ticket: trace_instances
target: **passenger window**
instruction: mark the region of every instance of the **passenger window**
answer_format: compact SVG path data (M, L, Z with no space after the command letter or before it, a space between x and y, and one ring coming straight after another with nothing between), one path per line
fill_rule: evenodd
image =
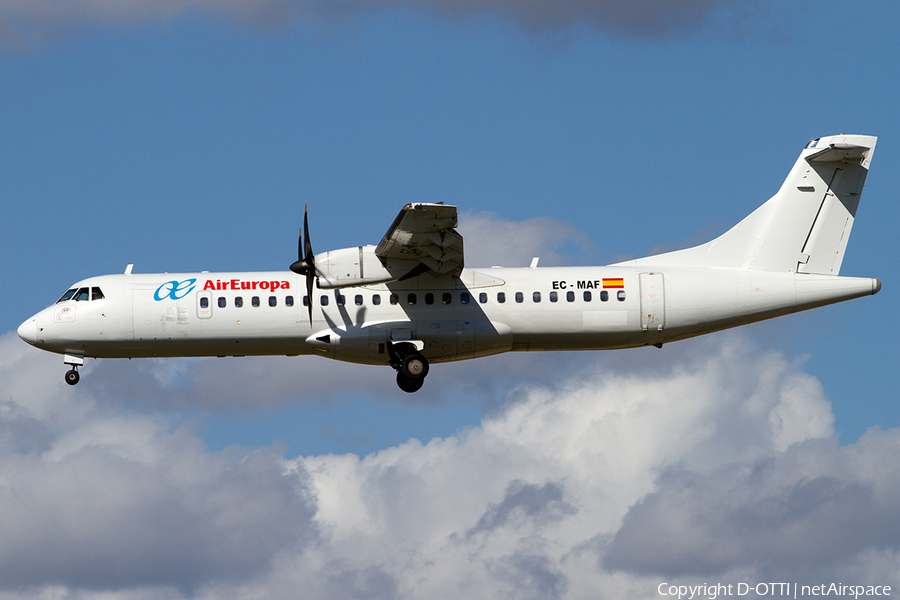
M534 292L533 293L533 302L538 303L542 302L541 301L541 293L538 291Z
M434 297L433 293L426 293L425 296L425 303L428 305L432 305L434 302Z
M591 302L592 298L592 295L590 291L585 291L583 294L583 298L585 302Z
M372 301L373 305L380 305L381 302L381 298L379 294L375 294L374 296L373 294Z
M303 298L302 303L304 307L308 307L309 305L309 297L307 296L303 296Z
M524 300L524 296L522 292L516 292L515 297L515 301L518 303L522 303Z
M479 294L479 302L482 304L486 304L488 300L488 295L483 292Z
M463 304L468 304L470 301L470 294L466 292L464 292L460 294L460 303Z
M234 298L234 306L237 308L241 308L243 305L243 301L242 297L239 296Z
M498 292L497 296L497 300L499 304L505 303L505 301L506 297L504 292Z
M363 296L358 294L355 297L355 305L360 307L363 303Z
M92 294L92 301L94 301L104 299L104 296L102 292L99 287L92 287L91 296Z
M89 295L88 288L80 288L77 292L74 299L77 301L85 301L89 300Z
M549 296L550 302L554 303L558 301L558 296L557 292L553 291L554 292L550 292Z
M277 297L275 296L270 296L268 299L268 305L271 307L276 307L277 305Z
M338 294L336 299L338 307L339 306L345 306L345 296Z
M288 307L292 307L294 304L294 300L293 296L289 295L285 297L285 305Z
M417 301L417 297L415 293L410 293L407 298L407 302L409 306L415 305Z
M452 303L452 293L448 293L444 292L442 296L442 302L444 305L448 305Z
M218 307L221 308L225 308L227 304L227 301L225 297L219 297L217 300Z
M624 290L621 290L617 292L617 297L618 301L625 301L626 297L626 294Z
M567 302L574 302L575 298L575 293L572 291L568 291L566 295L566 298Z
M399 299L397 294L391 294L389 298L391 306L392 305L396 305L399 303Z
M251 301L252 307L259 307L260 305L260 301L259 297L255 296L251 298Z
M327 306L329 302L329 299L327 295L322 295L320 298L320 302L321 306Z
M67 291L57 302L57 303L69 300L74 296L77 291L76 287L68 290Z
M206 297L201 297L200 300L200 308L203 309L207 309L209 306L209 299Z
M600 299L603 303L604 302L608 301L609 297L609 295L608 291L604 290L600 292Z

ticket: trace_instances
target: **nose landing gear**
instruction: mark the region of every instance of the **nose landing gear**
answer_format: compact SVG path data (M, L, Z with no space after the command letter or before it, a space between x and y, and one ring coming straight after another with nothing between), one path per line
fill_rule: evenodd
M74 386L79 382L80 376L77 370L78 366L83 366L84 362L84 357L80 355L76 355L64 354L64 364L71 366L71 369L65 373L65 380L67 384Z
M65 373L65 380L67 384L72 385L76 385L80 379L80 375L74 367Z

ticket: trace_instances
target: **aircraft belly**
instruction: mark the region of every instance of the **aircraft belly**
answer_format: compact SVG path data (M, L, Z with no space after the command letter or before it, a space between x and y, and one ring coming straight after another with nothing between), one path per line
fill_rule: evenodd
M486 356L511 351L513 344L513 336L512 329L504 323L487 320L475 320L473 321L457 321L457 327L465 332L465 337L461 339L461 346L458 350L458 354L444 360L459 360Z
M435 362L443 358L455 355L459 352L474 352L474 328L470 322L462 321L425 319L420 320L416 332L416 337L420 338L425 344L423 354Z
M629 311L627 302L620 306L615 304L592 310L571 310L563 312L547 311L540 313L531 313L516 320L512 326L514 333L513 351L572 350L603 349L643 345L639 342L635 342L636 336L640 331L640 312L633 308Z
M484 319L455 319L439 321L431 319L419 321L417 334L425 343L424 355L434 362L443 362L473 358L506 352L512 348L512 330L505 324Z
M373 323L357 327L325 329L311 335L306 339L306 344L318 354L341 361L368 364L388 364L390 357L387 344L419 341L423 343L422 354L432 362L446 362L506 352L512 348L512 331L506 325L482 319L415 319L410 320Z
M83 354L87 356L101 358L177 357L291 355L308 354L312 351L304 344L302 339L283 337L278 338L268 337L243 337L238 339L219 337L207 338L186 338L167 340L149 340L130 342L93 342L85 344Z

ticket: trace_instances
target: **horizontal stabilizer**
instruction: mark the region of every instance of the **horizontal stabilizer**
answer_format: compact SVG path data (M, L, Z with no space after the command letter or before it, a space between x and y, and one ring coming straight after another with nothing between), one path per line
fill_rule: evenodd
M827 147L813 154L807 156L806 160L811 163L814 162L851 162L860 163L866 156L866 152L871 149L866 146L844 143L832 143Z

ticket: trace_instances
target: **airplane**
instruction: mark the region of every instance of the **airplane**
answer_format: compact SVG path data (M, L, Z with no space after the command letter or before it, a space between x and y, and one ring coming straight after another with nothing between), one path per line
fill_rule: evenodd
M414 203L404 206L379 243L313 254L306 211L298 245L298 259L286 272L248 272L135 274L129 264L124 273L87 278L72 285L56 303L35 314L18 328L18 335L30 345L63 355L66 382L75 386L85 358L183 357L316 354L341 361L391 366L401 391L413 393L421 388L431 365L515 351L594 350L655 346L876 293L882 288L879 279L838 276L876 142L876 136L842 135L817 138L806 145L778 192L730 230L710 242L682 250L596 267L537 267L537 258L526 268L466 268L462 237L457 231L457 207L438 203Z

